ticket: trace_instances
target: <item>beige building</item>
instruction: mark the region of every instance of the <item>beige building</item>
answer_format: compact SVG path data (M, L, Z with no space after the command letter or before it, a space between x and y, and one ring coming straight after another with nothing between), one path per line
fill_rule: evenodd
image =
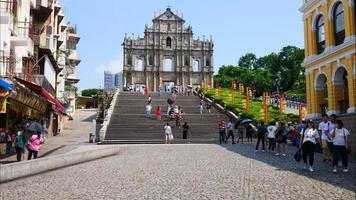
M136 90L141 90L146 86L153 91L157 91L159 87L163 90L170 90L173 85L181 85L184 89L188 86L199 87L203 85L208 86L213 85L213 42L211 38L193 39L193 31L191 26L185 26L185 20L173 12L168 7L165 12L156 17L151 21L154 23L150 26L146 25L143 38L137 37L137 38L125 36L123 44L123 86L131 86Z

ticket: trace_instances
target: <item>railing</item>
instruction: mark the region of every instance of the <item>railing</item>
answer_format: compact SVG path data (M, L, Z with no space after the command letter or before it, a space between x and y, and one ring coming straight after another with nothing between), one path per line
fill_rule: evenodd
M17 14L17 0L0 0L0 12L9 12L13 15L16 16Z
M2 54L4 53L0 52L0 73L0 77L5 77L12 78L14 76L15 60L10 56L5 56L1 55Z
M34 40L35 30L32 25L32 23L28 22L18 22L17 25L17 31L16 29L17 36L22 37L28 37L32 39L33 40Z

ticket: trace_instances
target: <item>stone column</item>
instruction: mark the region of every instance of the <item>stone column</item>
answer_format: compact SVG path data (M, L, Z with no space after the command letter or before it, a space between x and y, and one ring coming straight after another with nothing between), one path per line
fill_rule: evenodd
M355 16L355 5L353 2L353 0L349 0L349 2L345 1L343 2L344 6L345 28L345 34L346 40L351 37L351 36L356 34L356 30L355 25L356 27Z
M356 71L356 65L355 58L356 60L356 56L355 54L346 60L347 64L346 62L348 74L347 77L348 82L348 86L349 92L348 90L349 100L349 107L347 111L347 113L356 113L356 79L355 75L353 75L355 69Z

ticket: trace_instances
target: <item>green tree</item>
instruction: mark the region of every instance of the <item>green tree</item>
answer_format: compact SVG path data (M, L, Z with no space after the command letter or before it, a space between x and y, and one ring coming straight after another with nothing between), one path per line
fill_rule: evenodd
M100 90L101 89L92 88L90 89L86 89L82 90L82 96L89 96L89 97L97 95Z
M255 54L251 53L248 53L240 57L238 62L238 66L249 69L254 69L256 66L257 58Z

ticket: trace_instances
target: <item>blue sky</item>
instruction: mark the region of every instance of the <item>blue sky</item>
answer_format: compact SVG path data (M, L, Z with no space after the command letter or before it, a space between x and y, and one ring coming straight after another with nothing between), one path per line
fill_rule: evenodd
M302 0L297 1L293 0L89 0L61 0L65 12L67 21L72 25L77 25L81 39L78 46L78 55L82 61L78 67L79 89L103 86L103 70L119 71L122 67L122 43L125 33L143 36L145 24L151 24L154 14L158 15L160 11L164 12L168 4L174 12L182 13L187 25L192 25L195 38L212 35L214 42L214 58L215 72L222 65L237 64L238 58L248 52L253 52L258 56L262 56L272 52L278 52L283 46L293 45L304 48L302 15L298 10L302 4Z

